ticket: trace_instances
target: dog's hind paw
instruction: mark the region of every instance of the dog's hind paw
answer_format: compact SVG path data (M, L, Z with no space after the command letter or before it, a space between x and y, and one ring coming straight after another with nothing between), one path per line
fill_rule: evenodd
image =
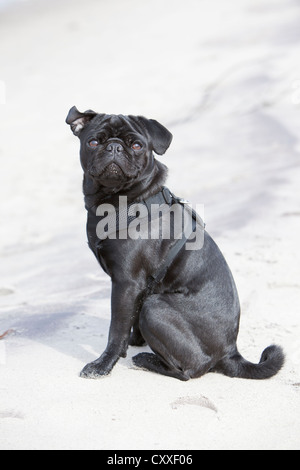
M159 359L155 354L151 353L144 352L138 354L131 359L136 367L141 368L145 370L153 370L153 366L156 365L160 365L161 361Z

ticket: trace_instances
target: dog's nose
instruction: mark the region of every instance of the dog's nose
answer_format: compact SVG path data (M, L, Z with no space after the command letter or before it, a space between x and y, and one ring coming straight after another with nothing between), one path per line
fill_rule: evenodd
M110 152L111 153L118 153L123 151L124 150L122 145L120 143L116 142L112 142L107 145L106 150Z

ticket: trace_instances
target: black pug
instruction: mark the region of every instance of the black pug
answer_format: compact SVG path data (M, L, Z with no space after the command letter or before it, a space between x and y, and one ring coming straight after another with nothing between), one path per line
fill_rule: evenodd
M141 353L132 358L136 366L183 380L199 377L210 371L216 371L232 377L259 379L269 378L278 372L284 361L284 355L280 346L272 345L263 350L259 364L254 364L244 359L237 350L236 343L239 325L240 308L238 296L233 278L225 259L212 239L193 213L193 233L197 225L203 231L203 242L200 249L186 249L187 236L163 238L160 229L158 238L124 236L128 231L128 220L124 223L124 211L120 213L119 196L126 196L129 209L135 203L143 203L149 208L150 204L166 202L167 208L175 203L181 206L182 202L164 187L168 168L155 158L153 153L160 155L165 153L173 139L171 133L157 121L140 116L131 116L99 114L90 110L81 114L74 105L70 110L66 119L74 134L80 138L80 160L84 172L83 187L86 208L88 212L87 233L89 245L104 270L112 279L111 304L111 320L107 347L98 359L86 365L81 372L81 377L96 378L109 374L120 357L125 357L128 345L140 346L147 343L154 353ZM115 207L115 234L100 237L96 225L106 213L98 213L96 208L104 204L103 208ZM125 218L129 217L130 212L127 207Z

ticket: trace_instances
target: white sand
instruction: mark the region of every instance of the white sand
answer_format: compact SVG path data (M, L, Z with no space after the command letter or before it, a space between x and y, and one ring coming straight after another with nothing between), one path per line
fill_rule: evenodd
M125 0L97 0L25 1L0 14L0 77L2 100L0 107L1 210L0 267L0 336L8 329L15 330L0 340L0 449L297 449L300 443L300 342L299 313L300 143L299 130L300 98L300 8L297 0L233 0L226 2L214 0ZM77 375L85 363L97 357L105 349L110 317L110 283L87 248L85 234L85 213L81 191L81 171L78 159L78 142L63 123L69 108L74 104L81 110L92 108L99 112L147 115L164 123L174 133L174 141L166 156L160 158L171 168L168 184L172 191L197 203L204 203L207 227L226 256L238 286L242 308L239 349L246 358L257 362L263 349L271 343L282 344L287 356L286 365L278 375L268 381L249 381L210 373L200 379L184 382L132 368L131 358L138 348L129 348L127 359L121 359L108 378L96 381L80 379Z

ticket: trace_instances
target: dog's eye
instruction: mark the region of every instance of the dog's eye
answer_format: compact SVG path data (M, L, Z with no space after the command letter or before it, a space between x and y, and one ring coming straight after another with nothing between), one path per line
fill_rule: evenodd
M141 150L142 146L139 142L134 142L131 146L132 149L135 150Z
M95 139L93 139L89 141L88 144L90 147L94 148L98 146L99 145L99 141Z

